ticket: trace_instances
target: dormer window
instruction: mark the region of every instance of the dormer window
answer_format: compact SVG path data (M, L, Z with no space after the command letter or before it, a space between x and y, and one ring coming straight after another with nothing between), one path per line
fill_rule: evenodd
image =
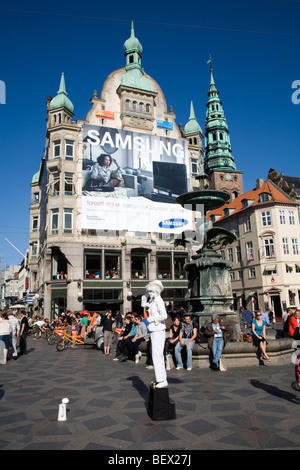
M270 201L271 197L272 196L268 193L261 193L259 196L259 200L260 204L262 202L266 202Z

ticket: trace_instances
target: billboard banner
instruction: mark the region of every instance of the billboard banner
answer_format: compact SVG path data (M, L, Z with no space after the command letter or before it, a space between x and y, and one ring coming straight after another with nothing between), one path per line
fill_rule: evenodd
M82 194L82 228L89 229L142 231L143 232L181 233L183 230L192 229L192 216L191 211L185 209L176 203L176 197L190 190L187 142L183 139L177 139L107 127L83 124Z

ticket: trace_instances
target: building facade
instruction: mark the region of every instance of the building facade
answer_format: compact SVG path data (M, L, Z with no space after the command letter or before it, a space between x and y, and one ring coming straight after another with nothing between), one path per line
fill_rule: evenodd
M31 274L32 289L38 296L36 302L46 317L52 318L67 307L75 311L103 311L107 308L124 311L140 309L140 297L149 281L159 277L165 286L164 299L183 304L187 286L186 272L183 267L190 254L184 247L174 247L172 241L182 230L182 221L192 228L193 223L175 202L177 195L198 187L197 177L203 164L202 131L195 118L192 103L189 121L185 127L177 125L172 107L168 108L163 92L157 82L142 69L142 46L137 38L132 23L130 36L124 44L126 63L124 67L112 72L105 81L100 95L95 91L91 100L91 108L84 120L74 120L74 106L67 94L64 74L62 74L57 96L47 99L47 124L44 156L31 184L29 269ZM103 167L108 157L110 166Z
M253 311L261 308L267 311L273 311L277 318L281 317L288 307L300 307L300 251L299 208L298 201L285 193L276 184L269 180L258 179L256 188L243 194L224 206L209 213L212 222L234 232L237 237L237 241L223 249L222 253L225 258L233 262L233 267L230 273L231 277L233 294L235 298L236 308L243 305Z

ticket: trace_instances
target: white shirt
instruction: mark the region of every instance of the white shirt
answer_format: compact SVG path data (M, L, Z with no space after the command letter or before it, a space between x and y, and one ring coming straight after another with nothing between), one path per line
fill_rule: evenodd
M165 321L167 317L167 313L165 307L164 302L161 296L157 296L151 300L147 294L142 296L141 302L141 306L149 308L149 316L147 319L148 325L148 329L150 332L159 331L165 330Z

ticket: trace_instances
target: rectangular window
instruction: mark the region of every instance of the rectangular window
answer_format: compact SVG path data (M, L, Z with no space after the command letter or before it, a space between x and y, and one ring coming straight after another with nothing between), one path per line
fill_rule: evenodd
M57 209L52 209L51 218L51 233L54 234L58 234L59 221L58 216L59 218L59 210Z
M75 176L71 173L65 173L64 178L64 194L67 195L73 195L74 193L74 185L73 176Z
M196 160L192 160L191 162L192 172L195 175L199 174L198 173L198 165Z
M166 254L161 254L157 255L157 273L158 279L169 279L172 277L171 258L171 254L169 253L164 253Z
M292 238L292 246L293 254L295 255L299 255L298 239L296 238Z
M105 252L104 259L105 279L120 279L121 277L121 254L118 252Z
M38 242L34 241L36 242L32 242L31 249L31 257L33 258L37 258L38 251L37 247L38 249Z
M282 241L283 251L286 256L287 255L289 254L289 249L288 238L284 237L283 239L282 237Z
M271 219L271 215L270 211L265 211L261 213L262 225L265 226L271 226L272 224Z
M56 173L53 173L52 178L52 193L51 191L52 196L58 196L60 191L60 175L57 171Z
M290 210L289 212L288 210L289 217L289 221L290 225L295 225L295 218L294 211Z
M184 268L184 266L187 260L187 256L179 255L175 253L174 254L174 273L175 279L186 279L187 277L187 273Z
M135 253L131 255L131 278L134 279L148 279L148 254L146 253Z
M53 147L53 158L59 158L61 155L61 141L59 140L55 141L54 140Z
M249 278L251 279L256 278L256 268L254 267L252 268L250 268L249 271Z
M102 256L101 251L93 251L89 252L85 252L85 279L97 279L101 278L101 260Z
M230 280L233 281L235 280L235 272L234 271L230 271Z
M247 216L246 218L245 216L244 223L245 232L247 232L251 231L251 225L250 216Z
M65 145L65 159L68 160L73 160L74 156L74 142L69 140L66 140Z
M73 227L73 210L71 209L64 209L64 233L72 233Z
M36 232L38 229L38 216L33 216L32 221L32 232Z
M232 262L233 262L233 250L232 248L228 248L228 260Z
M279 212L280 224L284 225L286 224L285 211L286 210L279 210Z
M33 202L34 204L38 204L39 202L39 193L34 193L33 198Z
M247 260L253 260L254 258L253 245L252 241L246 243Z
M271 257L275 256L274 243L273 237L268 239L264 239L264 247L265 257Z

